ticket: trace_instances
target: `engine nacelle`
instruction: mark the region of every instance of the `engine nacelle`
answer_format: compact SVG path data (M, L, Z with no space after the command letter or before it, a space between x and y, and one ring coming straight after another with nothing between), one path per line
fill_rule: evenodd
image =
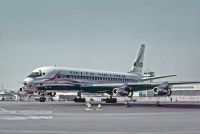
M132 88L126 85L127 86L125 86L114 88L112 92L114 96L118 95L121 96L125 96L132 97L133 96L133 92Z
M158 86L153 89L154 93L154 96L170 96L172 94L171 87L167 82L164 83Z

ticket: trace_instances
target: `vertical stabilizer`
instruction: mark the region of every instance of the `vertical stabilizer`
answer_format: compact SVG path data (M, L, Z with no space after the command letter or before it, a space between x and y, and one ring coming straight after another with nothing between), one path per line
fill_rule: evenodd
M131 71L128 72L130 73L134 73L142 76L143 61L144 57L145 46L143 43L140 48L139 52L133 66L132 67Z

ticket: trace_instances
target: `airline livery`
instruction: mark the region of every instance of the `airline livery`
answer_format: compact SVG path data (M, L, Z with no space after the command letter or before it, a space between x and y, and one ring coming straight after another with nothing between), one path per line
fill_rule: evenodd
M146 45L142 44L137 57L132 68L129 72L124 73L120 72L99 71L93 70L79 69L62 67L50 66L41 67L36 69L32 71L32 73L25 78L23 82L24 86L18 90L21 93L31 94L38 91L41 95L40 100L42 102L46 100L44 94L48 92L49 95L55 95L56 91L77 91L77 98L75 98L75 102L85 102L85 98L82 98L81 95L82 92L95 93L106 93L110 95L110 97L106 99L106 103L116 103L117 99L113 97L117 95L131 97L133 96L133 92L153 89L155 96L159 96L163 95L170 96L172 92L171 90L171 86L177 84L181 84L200 83L198 82L175 82L153 83L144 83L144 81L163 78L168 77L177 76L175 75L169 75L157 77L149 77L147 78L142 76L143 61L144 57L145 46Z

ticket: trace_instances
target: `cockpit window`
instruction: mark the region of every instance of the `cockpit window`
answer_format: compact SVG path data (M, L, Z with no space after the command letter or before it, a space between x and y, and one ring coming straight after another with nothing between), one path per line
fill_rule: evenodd
M28 76L28 77L33 78L42 76L42 73L40 72L33 72L29 75Z

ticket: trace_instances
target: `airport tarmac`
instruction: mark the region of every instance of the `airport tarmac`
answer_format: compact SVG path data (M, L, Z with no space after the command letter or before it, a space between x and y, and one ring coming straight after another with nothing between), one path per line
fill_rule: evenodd
M200 122L200 101L194 104L188 103L183 104L174 102L168 103L164 103L157 106L153 103L131 103L129 107L125 107L123 103L115 104L102 104L102 110L96 110L98 103L94 103L91 108L87 108L85 104L69 102L47 102L43 103L37 102L5 102L1 101L0 104L0 134L22 134L26 133L31 134L76 134L140 134L167 134L171 133L176 134L186 134L190 133L195 134L200 134L200 128L199 126Z

